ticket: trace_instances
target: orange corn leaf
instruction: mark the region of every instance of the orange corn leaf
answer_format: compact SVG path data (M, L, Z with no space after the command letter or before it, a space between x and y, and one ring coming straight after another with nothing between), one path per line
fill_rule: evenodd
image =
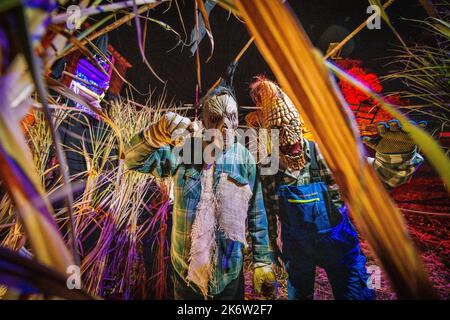
M303 29L289 9L278 1L268 0L236 0L235 4L249 31L255 38L256 45L276 76L280 84L299 110L308 125L313 131L317 142L331 170L343 196L360 230L368 241L388 275L399 298L430 298L434 296L428 277L409 237L402 217L373 169L366 160L364 152L353 116L345 105L332 82L321 57L315 50Z

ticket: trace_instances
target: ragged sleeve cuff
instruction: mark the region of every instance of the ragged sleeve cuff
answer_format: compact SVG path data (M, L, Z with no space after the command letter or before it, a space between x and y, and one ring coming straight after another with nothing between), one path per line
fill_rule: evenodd
M270 257L269 245L253 245L253 264L254 266L258 264L265 265L271 265L272 261Z
M382 181L389 187L396 187L408 181L413 174L424 160L415 148L412 152L401 154L389 154L377 152L374 159L368 159L369 163L371 163Z

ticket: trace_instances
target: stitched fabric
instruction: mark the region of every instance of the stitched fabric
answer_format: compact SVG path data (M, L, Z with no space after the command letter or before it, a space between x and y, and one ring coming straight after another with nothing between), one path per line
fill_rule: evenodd
M227 173L222 173L219 182L217 190L217 210L219 221L219 227L227 239L240 242L246 247L248 246L246 239L246 222L248 206L250 200L252 196L252 192L248 184L242 185L238 185L238 182L231 181Z
M200 199L196 209L196 213L194 222L192 226L191 237L191 245L187 280L191 281L197 285L203 295L207 296L208 290L208 286L212 270L211 264L215 260L213 255L217 253L216 248L217 246L215 237L216 221L216 198L213 191L213 185L214 181L213 172L213 166L208 169L203 170L203 175L201 179L201 187L202 189Z
M197 285L203 295L207 297L209 282L212 276L213 264L217 262L217 244L215 236L215 232L217 228L221 230L226 239L239 242L247 247L246 236L246 222L248 206L252 193L248 184L241 186L230 180L227 173L221 173L216 193L214 195L213 184L214 180L213 173L214 169L211 167L208 169L203 170L201 181L202 190L199 202L197 206L195 219L192 227L191 238L191 247L187 280L191 281Z

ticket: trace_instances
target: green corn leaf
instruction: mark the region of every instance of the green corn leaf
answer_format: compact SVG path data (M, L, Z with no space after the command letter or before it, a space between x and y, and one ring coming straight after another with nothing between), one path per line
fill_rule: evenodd
M412 124L410 120L395 108L392 104L386 103L382 97L372 91L359 81L349 75L344 71L337 67L329 61L326 61L326 66L340 78L345 80L377 101L381 106L384 109L401 122L405 130L410 134L417 144L423 151L425 155L430 162L439 174L448 190L450 186L450 161L440 146L426 131L419 127Z

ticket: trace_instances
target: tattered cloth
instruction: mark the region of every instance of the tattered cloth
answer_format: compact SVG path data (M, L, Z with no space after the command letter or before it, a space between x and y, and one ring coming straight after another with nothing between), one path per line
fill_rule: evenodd
M196 214L191 233L191 244L188 273L187 280L196 284L204 296L207 297L209 281L212 277L212 266L217 260L217 247L216 232L217 228L223 232L224 236L228 239L239 242L247 247L246 236L246 221L250 198L252 197L252 192L249 185L239 185L229 179L226 173L221 174L215 195L213 190L214 178L214 168L204 169L201 181L201 186L202 190L199 202L196 209Z

